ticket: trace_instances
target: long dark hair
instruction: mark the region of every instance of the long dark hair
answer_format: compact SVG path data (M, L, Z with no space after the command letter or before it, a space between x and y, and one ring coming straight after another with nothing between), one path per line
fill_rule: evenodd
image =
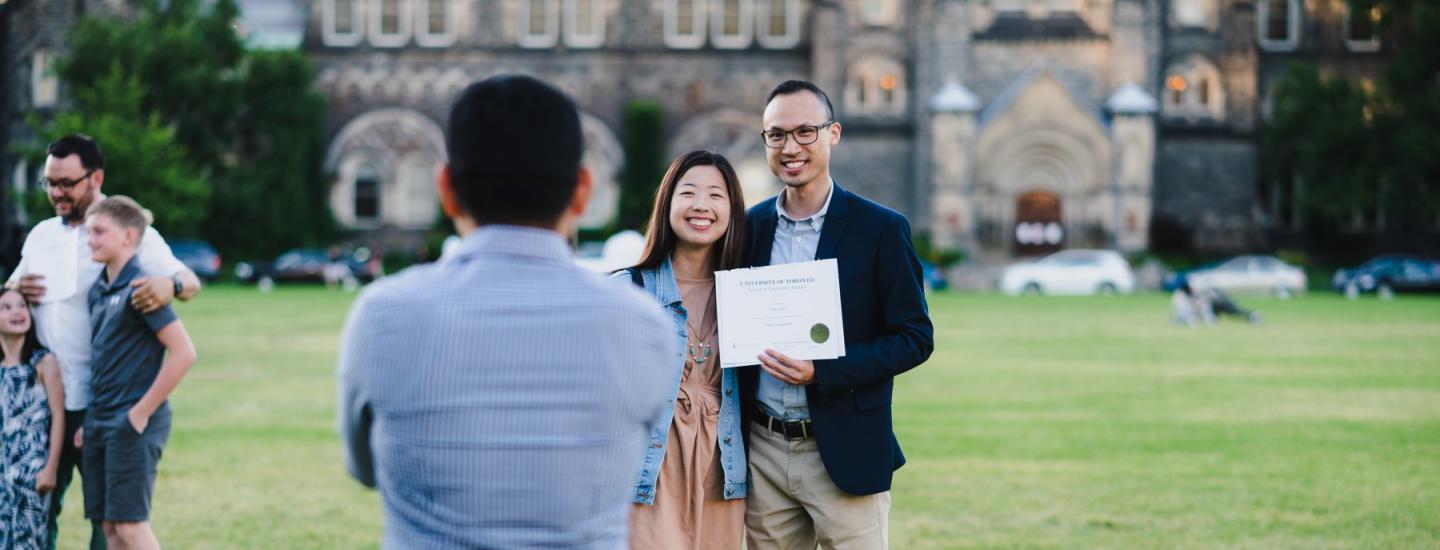
M693 168L701 166L714 166L724 179L730 205L729 227L719 244L718 254L712 252L712 269L725 270L741 267L744 261L745 236L747 229L745 204L739 180L730 162L720 154L699 150L680 155L671 163L656 193L646 232L646 244L640 260L632 269L657 269L674 253L678 238L669 223L669 214L674 194L682 176Z
M30 327L25 335L20 354L20 359L22 364L29 364L36 353L41 347L38 340L38 336L36 328L36 321L29 303L19 291L18 289L12 288L4 288L0 290L0 297L12 292L21 294L22 302L25 306L30 314Z

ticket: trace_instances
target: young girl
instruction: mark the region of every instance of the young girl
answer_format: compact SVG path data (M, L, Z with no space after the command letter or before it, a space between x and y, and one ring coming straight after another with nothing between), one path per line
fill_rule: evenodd
M733 369L720 369L713 272L741 266L746 226L744 203L737 175L723 156L698 150L675 159L658 189L647 231L647 241L640 264L621 273L646 289L672 317L685 352L673 365L677 397L671 418L655 430L640 468L631 523L631 547L635 549L739 549L743 541L747 467L740 424L738 382Z
M55 486L64 429L64 400L58 365L53 357L40 347L27 302L17 289L0 289L0 350L4 351L0 363L0 464L4 474L0 481L0 549L42 549L46 547L49 493Z

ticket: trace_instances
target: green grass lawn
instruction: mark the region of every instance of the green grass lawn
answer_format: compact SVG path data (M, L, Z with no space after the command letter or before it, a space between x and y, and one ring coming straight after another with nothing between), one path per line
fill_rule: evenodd
M910 463L897 473L890 530L894 548L1057 547L1440 548L1440 299L1404 296L1392 302L1347 301L1325 293L1289 301L1244 299L1265 314L1262 328L1230 322L1210 329L1180 329L1168 325L1168 297L1153 295L1113 298L1012 298L944 293L930 298L938 342L931 361L897 380L895 423ZM353 296L314 288L283 288L267 295L249 288L217 287L180 309L202 357L174 398L175 428L162 465L153 520L162 543L171 548L360 548L376 546L380 532L378 498L345 476L334 426L335 358L340 327ZM79 484L72 487L62 526L62 548L83 548Z

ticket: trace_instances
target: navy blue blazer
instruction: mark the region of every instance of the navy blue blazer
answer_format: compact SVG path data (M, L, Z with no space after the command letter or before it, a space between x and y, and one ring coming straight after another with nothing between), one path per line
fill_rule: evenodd
M837 183L822 230L815 259L837 259L847 355L839 359L816 361L814 381L805 387L814 433L823 463L837 488L854 495L868 495L890 490L893 472L906 462L893 431L891 407L894 377L925 362L933 350L933 330L924 293L921 268L912 244L909 223L901 214L841 189ZM778 219L775 197L749 209L748 265L768 266ZM760 372L759 366L742 368L739 375L746 429L751 429Z

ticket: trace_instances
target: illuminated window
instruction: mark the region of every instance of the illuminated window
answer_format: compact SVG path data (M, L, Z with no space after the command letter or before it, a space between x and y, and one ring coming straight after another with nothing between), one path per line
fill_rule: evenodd
M903 67L899 63L887 58L872 57L863 59L851 65L849 78L845 91L847 113L863 115L888 115L903 114L906 106L905 79Z
M859 10L860 20L863 24L871 26L893 26L898 22L899 2L895 0L859 0Z
M1220 120L1224 114L1224 95L1218 69L1205 58L1198 56L1191 56L1173 65L1166 71L1164 100L1162 106L1163 114L1167 119L1198 120Z

